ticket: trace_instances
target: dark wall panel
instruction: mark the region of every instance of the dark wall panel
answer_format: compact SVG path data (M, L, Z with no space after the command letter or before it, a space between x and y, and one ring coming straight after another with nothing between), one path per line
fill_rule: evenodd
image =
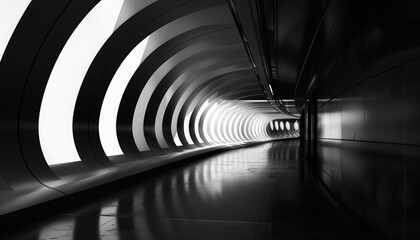
M365 86L365 133L364 140L371 141L397 143L404 143L404 103L404 65L390 70L373 78L366 81Z
M420 97L420 58L405 65L406 83L406 91L404 96L405 102L404 101L405 115L405 127L406 129L405 134L407 144L413 145L420 146L420 113L419 109Z
M419 48L420 24L418 14L420 7L419 1L342 1L339 8L330 7L320 28L328 32L320 32L315 41L302 75L309 79L316 79L314 86L297 86L301 89L307 89L306 99L317 98L317 148L316 146L318 174L320 181L335 199L376 229L391 239L420 239L420 210L418 206L420 201L420 181L419 177L420 167L420 115L419 111L420 95L420 52ZM306 151L315 151L306 146Z

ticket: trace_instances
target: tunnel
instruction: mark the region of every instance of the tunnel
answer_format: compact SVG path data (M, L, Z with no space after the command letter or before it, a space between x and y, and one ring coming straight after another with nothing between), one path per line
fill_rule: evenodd
M420 239L420 160L420 58L420 2L415 0L146 0L2 0L0 5L0 145L2 152L0 164L0 239L116 239L390 239L401 240Z

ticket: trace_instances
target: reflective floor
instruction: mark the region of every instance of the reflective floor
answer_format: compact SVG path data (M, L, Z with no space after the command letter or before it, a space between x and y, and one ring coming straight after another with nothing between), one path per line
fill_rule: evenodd
M165 171L158 175L144 180L136 185L104 197L96 202L76 207L42 221L20 228L6 236L0 236L0 239L109 239L115 240L132 239L201 239L227 239L231 240L264 239L359 239L357 237L318 189L313 181L306 176L306 172L298 158L299 140L274 142L225 152Z

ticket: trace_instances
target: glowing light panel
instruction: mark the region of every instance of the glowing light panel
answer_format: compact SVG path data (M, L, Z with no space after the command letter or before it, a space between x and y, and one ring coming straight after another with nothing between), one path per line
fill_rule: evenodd
M200 143L204 143L204 142L201 137L199 131L199 123L202 115L204 111L207 107L209 104L209 100L207 100L201 107L198 112L197 115L196 119L194 123L194 128L196 136L199 142Z
M102 146L107 156L118 155L123 154L123 153L119 144L117 134L117 116L120 103L125 90L133 74L141 64L143 55L145 49L149 38L147 37L142 41L129 53L116 72L107 90L102 106L99 121L99 134Z
M102 46L112 33L123 2L123 0L103 0L98 3L87 15L82 21L73 33L62 50L58 58L52 71L44 93L40 111L39 124L39 136L42 150L45 158L48 164L53 164L76 161L80 160L73 138L73 113L78 94L85 75L92 61Z
M194 143L191 137L189 128L190 118L191 120L192 111L190 111L186 116L186 117L184 121L184 131L185 137L188 143L190 144L194 144Z

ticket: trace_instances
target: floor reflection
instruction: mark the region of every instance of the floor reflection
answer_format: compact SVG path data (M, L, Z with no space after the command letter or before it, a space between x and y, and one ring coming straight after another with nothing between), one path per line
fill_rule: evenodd
M24 227L25 234L14 233L6 239L103 239L123 240L128 239L280 239L287 237L298 239L321 236L325 238L356 239L332 209L303 174L302 165L298 159L299 141L292 141L279 141L230 151L207 157L201 160L163 172L159 175L144 180L137 185L113 194L97 202L68 211L47 221Z

